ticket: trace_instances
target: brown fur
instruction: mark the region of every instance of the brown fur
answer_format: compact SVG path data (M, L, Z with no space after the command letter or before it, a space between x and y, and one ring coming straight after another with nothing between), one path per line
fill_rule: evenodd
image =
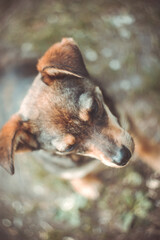
M26 150L37 149L38 145L37 143L31 134L26 132L25 131L23 128L23 123L22 125L21 119L19 115L13 115L11 119L4 125L0 132L0 149L1 159L3 159L3 161L1 161L1 165L10 173L13 174L14 172L14 161L13 163L14 152L19 149L20 145L22 144L21 150L26 151Z
M50 47L41 59L40 59L38 63L37 68L39 72L43 72L47 71L47 69L52 67L56 69L67 70L65 71L71 72L82 77L88 77L88 73L86 69L80 52L76 44L73 39L69 39L65 38L62 41L62 42L54 44L51 48ZM74 61L74 66L73 64Z
M112 114L116 111L110 107L110 103L106 97L104 99L100 90L89 76L85 66L79 49L73 39L63 39L62 41L53 45L44 55L39 61L37 67L39 74L35 79L28 93L24 99L18 113L13 116L4 126L0 132L0 164L8 171L12 174L14 173L14 168L13 164L14 152L28 150L43 150L42 158L49 160L49 164L57 153L65 156L69 154L71 160L77 168L80 168L81 163L88 162L87 157L95 158L107 165L114 167L120 167L126 164L133 153L134 149L134 142L130 135L120 125L118 119ZM153 158L156 158L159 153L159 148L147 141L144 141L140 134L136 134L138 138L136 148L139 154L143 155L146 162L150 161L150 154L154 148ZM56 161L68 161L69 157L60 158L56 157ZM81 161L79 155L84 156L84 161ZM118 162L120 157L124 162ZM155 168L158 163L156 160ZM88 169L86 172L89 173Z

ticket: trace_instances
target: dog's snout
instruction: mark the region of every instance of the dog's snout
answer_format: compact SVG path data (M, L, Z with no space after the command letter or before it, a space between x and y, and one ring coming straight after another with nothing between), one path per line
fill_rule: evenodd
M113 162L118 165L121 166L122 166L126 165L129 160L131 157L131 153L127 147L123 146L122 147L118 152L117 150L117 152L112 158Z

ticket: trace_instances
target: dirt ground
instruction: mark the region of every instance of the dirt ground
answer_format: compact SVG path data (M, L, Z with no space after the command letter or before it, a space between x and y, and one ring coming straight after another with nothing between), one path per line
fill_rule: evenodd
M129 114L144 135L160 143L160 4L159 0L145 1L117 0L113 1L109 0L76 1L40 0L31 1L19 0L0 0L0 98L0 128L11 115L18 110L19 105L36 74L36 61L50 45L64 37L73 37L79 45L89 72L98 79L104 90L113 98L121 112ZM112 240L130 240L134 239L145 240L160 240L160 174L155 172L135 156L128 166L120 170L109 168L103 171L99 176L103 184L100 196L96 201L88 200L74 192L69 183L56 178L50 173L46 172L42 166L31 157L20 155L16 162L16 172L14 176L10 176L0 168L0 240ZM127 126L127 120L123 122Z

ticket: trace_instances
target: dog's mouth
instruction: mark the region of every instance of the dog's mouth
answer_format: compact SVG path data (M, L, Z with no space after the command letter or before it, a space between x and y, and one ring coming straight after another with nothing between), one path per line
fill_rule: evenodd
M94 151L85 153L83 154L77 153L80 155L87 156L93 158L94 158L100 161L105 165L111 167L117 168L121 168L125 166L129 163L129 161L132 156L132 154L130 150L126 147L122 145L122 148L114 154L109 156L107 156L99 150L94 148Z

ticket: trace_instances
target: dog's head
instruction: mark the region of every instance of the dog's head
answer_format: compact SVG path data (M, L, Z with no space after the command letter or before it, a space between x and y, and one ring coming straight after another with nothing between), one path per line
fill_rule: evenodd
M21 150L32 150L43 149L51 153L68 154L72 153L87 156L98 159L106 165L114 167L120 167L126 165L133 152L134 144L130 135L119 125L118 121L104 101L101 91L90 79L89 75L86 69L79 49L73 39L63 39L60 43L54 44L44 55L39 61L37 67L39 72L21 106L19 112L12 117L3 127L0 132L0 164L8 171L13 174L14 170L13 158L16 151Z

